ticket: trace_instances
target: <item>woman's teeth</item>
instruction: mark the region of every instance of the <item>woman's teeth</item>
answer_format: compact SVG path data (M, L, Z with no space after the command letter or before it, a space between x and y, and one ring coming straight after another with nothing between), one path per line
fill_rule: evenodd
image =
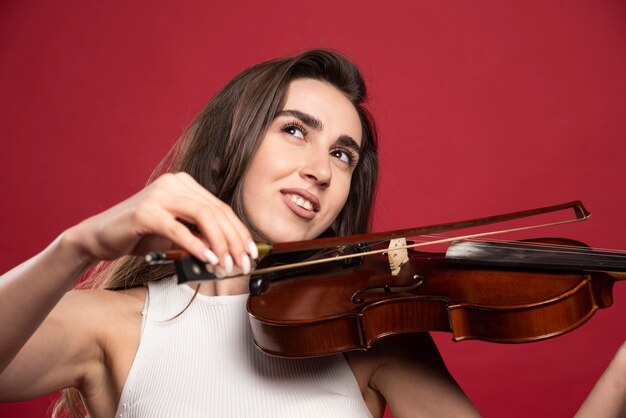
M289 199L297 205L301 207L310 211L314 210L313 209L313 204L307 200L306 200L300 196L292 194L290 196L289 194Z

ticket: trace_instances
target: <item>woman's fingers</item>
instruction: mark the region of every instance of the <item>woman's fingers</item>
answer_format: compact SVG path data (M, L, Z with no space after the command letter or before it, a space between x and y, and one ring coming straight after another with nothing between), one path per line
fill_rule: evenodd
M254 243L248 230L233 212L231 208L199 185L192 177L185 173L178 173L161 176L155 183L155 188L148 199L150 205L162 206L179 225L184 225L176 221L176 217L195 225L208 245L203 252L203 259L216 265L215 258L219 259L219 263L227 272L231 272L234 265L238 266L247 274L250 270L250 256L258 257ZM177 233L175 238L181 238L181 234ZM170 232L179 231L177 227ZM160 229L158 233L167 233ZM172 224L168 223L172 229Z
M184 248L197 258L207 263L214 265L220 264L217 256L209 247L206 241L192 232L187 226L173 218L170 212L161 209L161 213L156 215L161 219L151 227L152 233L165 238L171 242L176 246L180 248Z
M229 271L232 264L238 265L245 273L249 273L251 261L250 256L254 259L258 258L258 251L249 231L230 207L205 189L190 176L186 173L178 173L174 175L185 185L198 203L203 206L199 209L200 217L196 225L205 236L210 237L211 244L220 247L219 241L225 240L230 250L225 253L217 247L215 251L223 262L223 266ZM214 219L218 222L211 227L210 219ZM221 232L222 236L220 236L216 226Z
M205 189L198 183L187 173L182 172L176 174L189 188L197 193L201 199L206 199L217 206L216 207L220 209L230 222L230 226L238 233L240 238L244 243L246 250L253 259L258 258L258 250L248 229L234 212L230 206L220 200Z
M172 207L165 207L171 215L195 224L207 245L205 253L210 254L206 250L213 252L221 265L229 274L236 263L242 270L249 272L250 259L247 254L246 245L228 217L219 206L205 202L201 203L189 197L184 203L179 203ZM182 223L174 220L177 223L189 231ZM206 255L207 259L212 260L211 255Z
M251 264L250 255L255 259L258 255L249 231L233 212L231 208L201 186L187 174L182 173L174 174L164 174L137 194L104 212L86 220L74 228L84 250L92 257L100 259L112 259L127 254L143 254L148 251L158 251L168 246L164 239L188 251L196 257L208 263L221 266L229 274L236 264L245 274L249 273ZM187 224L195 225L197 230L192 231Z

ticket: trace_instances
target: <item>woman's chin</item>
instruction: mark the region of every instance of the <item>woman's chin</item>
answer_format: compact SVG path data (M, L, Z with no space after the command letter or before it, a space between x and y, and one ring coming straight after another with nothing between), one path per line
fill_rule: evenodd
M316 238L321 232L317 233L311 230L303 230L302 228L290 227L276 227L270 231L266 231L262 230L263 235L267 238L268 242L272 243L291 242L308 240Z

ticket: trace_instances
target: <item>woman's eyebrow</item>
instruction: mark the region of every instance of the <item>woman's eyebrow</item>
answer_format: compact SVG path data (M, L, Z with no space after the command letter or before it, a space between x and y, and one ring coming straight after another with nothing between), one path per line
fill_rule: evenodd
M351 137L347 135L341 135L336 142L338 146L339 145L344 147L353 149L357 154L360 154L361 150L361 148L357 142Z
M286 109L277 113L275 117L286 116L290 116L295 117L312 129L317 131L322 132L324 128L322 122L317 118L311 115L297 110L292 110ZM361 148L357 142L353 138L348 135L341 135L337 140L337 144L345 147L354 149L355 152L360 153Z
M311 128L320 132L324 130L323 125L321 121L317 118L309 114L296 110L282 110L276 114L276 117L289 115L295 117Z

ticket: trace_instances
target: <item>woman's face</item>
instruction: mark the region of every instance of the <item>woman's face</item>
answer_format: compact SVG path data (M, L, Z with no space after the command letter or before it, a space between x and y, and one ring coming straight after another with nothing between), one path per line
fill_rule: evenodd
M327 83L311 79L298 79L289 84L284 107L270 125L252 161L243 183L243 201L245 212L252 224L272 242L296 241L315 238L331 225L345 204L349 192L352 174L359 158L359 152L362 139L362 128L356 109L340 90Z

